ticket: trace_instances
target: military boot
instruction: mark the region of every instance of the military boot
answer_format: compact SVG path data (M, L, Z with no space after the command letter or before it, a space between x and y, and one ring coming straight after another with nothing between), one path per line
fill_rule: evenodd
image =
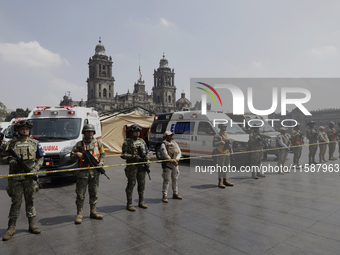
M257 174L257 173L253 171L252 174L252 178L254 179L258 179Z
M103 219L103 215L100 214L96 212L96 205L94 204L92 205L90 205L90 210L91 208L90 214L90 218L93 219L99 219L99 220Z
M260 177L266 178L264 177L267 177L263 174L262 174L260 170L257 172L257 176Z
M40 234L41 232L41 231L37 225L36 222L36 218L35 216L33 217L28 218L29 222L29 232L33 233L34 234Z
M147 209L147 205L145 204L143 195L139 195L139 204L138 205L140 208Z
M176 199L182 200L182 197L181 196L177 194L173 194L173 197L171 198Z
M233 183L228 182L227 179L228 178L223 178L223 184L226 186L233 186Z
M312 159L310 155L309 158L309 163L307 164L311 165L312 163Z
M312 157L312 164L315 164L316 166L317 162L315 161L315 157Z
M9 240L16 233L15 229L16 223L16 219L10 219L8 223L8 228L2 240L5 241Z
M218 181L218 186L219 188L223 188L224 190L225 186L222 181L222 178L219 178Z
M81 206L77 206L77 215L75 220L75 224L80 224L82 223L83 215L83 207Z
M168 203L168 199L167 196L163 196L162 200L164 203Z
M135 211L135 208L132 204L132 199L128 199L127 202L127 204L126 209L130 211Z

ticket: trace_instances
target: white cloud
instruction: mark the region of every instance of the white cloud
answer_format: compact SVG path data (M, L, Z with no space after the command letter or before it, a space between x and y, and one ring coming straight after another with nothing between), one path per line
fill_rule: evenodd
M0 43L0 57L3 61L7 63L19 65L24 67L37 68L51 67L58 66L64 64L68 64L68 61L66 59L62 59L58 53L54 53L44 48L36 41L31 41L27 43L23 42L20 42L16 44L12 43Z
M72 92L71 93L71 98L72 96L72 95L77 97L77 98L79 97L75 95L81 94L80 95L86 94L86 87L84 86L79 86L73 83L66 80L57 78L58 79L54 79L48 82L48 86L51 91L65 93L68 91Z
M312 54L318 56L325 56L337 54L337 50L338 51L336 47L330 45L328 46L324 46L319 48L313 49L311 51Z
M161 18L160 24L163 26L167 27L174 26L174 24L168 21L164 18Z

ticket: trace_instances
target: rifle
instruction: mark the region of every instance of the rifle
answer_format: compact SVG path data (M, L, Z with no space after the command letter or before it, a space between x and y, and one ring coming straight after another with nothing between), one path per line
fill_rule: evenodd
M146 155L147 154L144 154L142 149L140 145L138 148L137 146L139 156L142 158L142 162L146 162L148 161ZM148 175L150 180L151 180L150 173L149 165L146 163L142 165L144 170L146 171Z
M88 164L95 166L98 166L98 162L97 161L90 152L89 150L84 150L83 153L84 161ZM97 168L96 170L100 173L105 175L109 180L110 178L106 175L106 171L102 168Z
M17 160L18 167L24 169L25 174L26 173L30 173L32 170L33 169L29 168L23 159L23 155L21 155L21 159L18 155L13 149L14 148L10 148L5 152L7 152L13 157ZM37 182L40 187L43 188L38 179L37 175L31 175L32 179Z
M225 142L223 150L227 150L226 149L230 151L228 152L232 153L232 149L230 143L229 145L229 141L230 140L226 139L223 141ZM234 161L235 161L234 156L231 154L230 153L230 158Z

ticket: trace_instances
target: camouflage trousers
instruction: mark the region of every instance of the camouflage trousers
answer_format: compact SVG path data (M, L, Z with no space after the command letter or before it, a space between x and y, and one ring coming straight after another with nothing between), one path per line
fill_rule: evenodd
M35 217L36 215L34 200L35 194L39 191L39 187L36 181L34 181L31 177L27 177L23 180L12 180L10 177L8 180L7 194L11 197L12 203L9 214L9 219L17 219L19 215L22 201L22 196L24 195L26 210L26 215L28 218Z
M309 157L310 157L314 158L316 154L318 145L309 145Z
M125 174L128 180L127 186L125 190L128 201L131 200L132 200L133 190L136 184L136 182L138 183L138 187L137 188L139 196L144 196L145 185L145 181L146 171L138 169L138 166L127 166L125 169Z
M333 155L335 151L336 147L336 142L332 141L330 141L329 146L329 158L333 158Z
M294 155L293 160L293 165L298 165L299 160L300 160L302 149L302 147L294 147L293 149L292 147ZM295 145L293 146L297 146L299 145Z
M230 155L228 154L221 156L216 156L215 159L215 163L221 167L222 170L223 167L224 166L228 167L230 164ZM227 178L227 172L219 171L218 172L218 178Z
M261 163L262 163L263 153L264 152L261 151L257 152L251 152L251 156L250 154L251 160L251 166L256 166L260 167Z
M89 202L91 206L97 204L98 196L97 194L99 185L99 175L100 175L98 171L94 169L90 169L90 170L79 171L82 173L81 174L77 174L76 193L77 197L76 198L76 205L82 207L84 203L86 190L88 185L89 198Z

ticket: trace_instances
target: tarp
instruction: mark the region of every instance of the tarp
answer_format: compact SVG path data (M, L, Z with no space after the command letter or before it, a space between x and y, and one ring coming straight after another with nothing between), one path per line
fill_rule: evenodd
M141 126L144 130L148 130L151 127L154 117L150 116L146 116L142 114L137 110L127 114L120 114L106 119L101 121L102 131L102 140L104 147L104 149L116 154L121 154L122 145L126 137L126 128L133 124L137 124Z

